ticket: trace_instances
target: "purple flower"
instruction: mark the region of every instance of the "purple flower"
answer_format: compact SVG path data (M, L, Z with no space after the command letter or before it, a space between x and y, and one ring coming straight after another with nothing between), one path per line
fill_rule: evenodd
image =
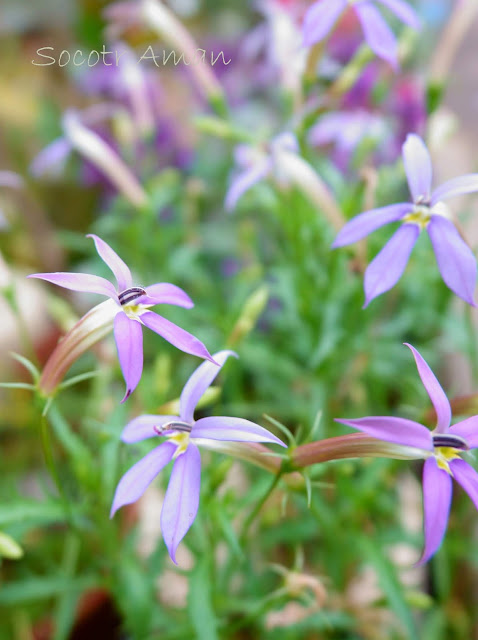
M167 283L159 283L146 287L134 286L131 273L128 267L106 242L91 233L88 237L93 239L99 255L111 270L117 281L117 287L104 278L91 274L58 272L54 273L34 274L27 277L39 278L68 289L83 292L95 293L106 296L117 303L117 310L114 322L114 333L121 368L126 384L126 392L122 402L126 400L136 387L141 377L143 366L143 349L142 326L148 327L179 349L185 352L214 362L204 344L191 334L159 315L149 310L151 306L158 304L170 304L186 308L190 308L194 306L188 295L177 286Z
M229 417L207 417L194 421L194 411L198 402L211 384L230 355L236 356L234 352L225 350L214 354L214 360L219 363L219 367L209 362L202 363L190 377L181 394L179 404L179 416L169 415L144 415L132 420L125 428L122 434L122 440L127 443L133 443L156 436L163 436L165 440L131 468L121 479L116 490L111 511L111 518L120 507L138 500L152 481L171 460L175 460L161 513L161 526L162 534L172 560L176 563L176 549L195 519L199 504L201 460L197 445L206 445L208 440L240 442L268 442L286 446L283 442L263 427L244 419Z
M461 236L452 221L450 211L443 201L454 196L478 191L478 174L470 174L449 180L432 191L432 166L429 153L422 139L414 134L410 134L402 147L404 165L413 202L395 204L364 212L348 222L338 234L333 244L333 248L341 247L358 241L385 224L401 220L403 223L370 264L365 273L364 285L366 298L364 308L373 299L393 287L401 277L421 230L426 229L432 243L440 273L445 283L453 292L474 307L473 297L477 271L475 256Z
M237 145L234 151L235 161L239 168L230 185L225 200L225 207L228 212L235 209L240 198L253 186L271 175L275 175L280 180L278 167L282 154L287 153L298 154L299 146L295 135L289 132L285 132L275 137L267 144L257 147L244 144Z
M415 29L420 29L420 21L414 10L403 0L318 0L308 10L305 16L303 27L304 46L310 46L324 39L331 31L339 17L349 5L353 8L361 24L366 42L377 56L389 62L394 68L398 68L398 51L397 42L393 33L374 5L375 1L379 2L395 14L402 22Z
M374 416L357 419L340 419L336 421L350 426L376 438L399 445L421 450L425 459L423 474L424 526L425 546L419 564L427 562L440 546L446 529L452 494L452 477L462 486L478 510L478 474L461 456L464 452L478 447L478 416L471 417L451 426L451 408L448 400L437 379L425 361L415 348L406 344L412 350L421 380L434 406L437 417L437 427L432 431L417 422L397 417Z

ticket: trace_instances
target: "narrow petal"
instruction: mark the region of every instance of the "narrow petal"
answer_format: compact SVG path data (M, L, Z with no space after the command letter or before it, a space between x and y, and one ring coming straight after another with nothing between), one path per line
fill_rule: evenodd
M466 194L478 191L478 174L469 174L449 180L444 183L433 192L431 201L433 205L449 198Z
M158 436L158 434L155 430L155 427L160 427L169 422L178 420L178 416L168 415L143 415L134 419L127 424L124 429L121 436L121 440L126 443L135 443L151 437Z
M449 433L457 435L464 439L470 449L478 448L478 416L473 416L453 425L449 429Z
M427 229L435 254L440 273L446 285L456 294L472 306L476 306L474 299L474 292L477 274L476 258L471 250L462 238L452 222L442 216L433 215Z
M351 220L341 229L331 247L336 248L351 244L363 238L379 228L389 223L397 221L404 217L406 214L410 213L413 207L410 203L400 203L367 211L358 215Z
M452 412L449 401L439 382L427 363L417 350L411 344L403 343L412 351L421 380L426 390L435 409L437 417L437 423L436 430L440 433L446 433L450 425Z
M142 326L138 321L131 319L124 313L118 313L115 318L114 327L114 334L121 368L126 385L126 391L122 403L129 397L139 383L142 374L143 364L143 347Z
M190 297L180 288L175 285L167 283L156 283L158 284L151 285L145 288L148 296L150 299L155 301L155 304L169 304L182 307L187 309L192 308L194 304Z
M422 556L418 563L420 565L426 563L430 558L439 548L445 533L449 515L452 493L452 483L451 476L445 471L438 466L434 457L430 457L425 462L423 472L423 489L424 523L425 547Z
M63 171L68 157L72 150L72 146L63 136L55 140L39 152L37 156L33 160L30 166L30 171L35 178L40 178L46 175L56 177Z
M184 352L193 355L209 360L214 363L214 361L204 344L194 336L161 316L152 312L148 311L140 316L142 323L150 329L157 333L174 346Z
M406 2L402 0L377 0L395 14L400 20L412 28L418 30L421 28L421 22L419 17L415 10Z
M402 153L405 170L411 194L415 203L420 201L425 202L429 202L431 198L432 176L433 174L431 158L427 148L423 140L417 134L409 134L405 142L402 147Z
M476 509L478 509L478 474L475 469L470 466L464 459L455 459L450 461L450 468L455 479L467 493L471 499Z
M94 293L107 296L117 300L117 293L112 283L101 277L94 275L78 273L58 272L54 273L46 273L32 274L26 277L41 279L70 290L81 292Z
M202 438L225 441L248 442L267 442L277 444L284 447L288 447L283 442L268 430L250 421L243 419L231 417L208 417L198 420L194 425L191 434L191 438Z
M320 41L328 35L331 30L346 6L346 0L319 0L312 5L308 10L305 15L303 26L303 38L304 46L309 47Z
M201 364L193 373L188 380L184 387L180 397L180 415L183 420L189 423L194 421L194 412L196 405L207 389L211 385L229 356L239 357L233 351L227 350L223 350L213 355L215 364L209 361Z
M388 25L374 6L370 2L364 1L353 6L359 18L367 44L377 56L387 61L396 71L398 68L398 45L395 37Z
M128 470L121 479L116 490L110 514L111 518L119 508L127 504L131 504L139 499L149 485L159 473L171 460L176 450L176 445L171 442L163 442Z
M265 160L235 176L232 180L226 195L224 207L225 206L226 211L231 211L235 209L240 198L253 186L268 176L271 169L270 159L265 159Z
M175 555L177 547L191 526L196 516L199 504L200 486L200 475L201 463L199 451L195 445L190 442L185 453L181 454L175 462L163 504L161 515L161 530L171 559L176 563Z
M406 419L398 417L372 416L356 419L335 419L335 421L359 430L375 438L396 444L430 451L433 450L433 442L431 432L424 426L416 422Z
M93 239L98 253L102 259L112 271L117 281L118 289L120 292L131 287L133 283L132 280L132 276L129 268L110 246L100 238L93 234L85 236Z
M364 284L366 299L364 306L365 307L376 297L392 288L398 281L403 273L408 262L409 257L419 235L420 231L419 227L414 224L403 224L396 232L372 261L367 268L365 273Z

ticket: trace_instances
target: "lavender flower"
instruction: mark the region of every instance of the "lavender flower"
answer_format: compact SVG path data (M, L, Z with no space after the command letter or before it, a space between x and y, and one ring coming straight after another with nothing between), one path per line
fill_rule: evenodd
M157 304L170 304L186 308L190 308L194 306L188 295L177 286L167 283L159 283L146 287L134 286L129 268L108 244L95 235L91 234L87 236L93 239L99 255L111 270L117 281L117 287L104 278L91 274L58 272L54 273L33 274L27 277L42 279L70 290L100 294L112 299L117 305L114 321L114 333L121 368L126 384L126 392L122 402L126 400L136 387L141 377L143 366L143 351L142 326L148 327L179 349L185 352L214 362L204 344L191 334L159 315L148 309Z
M225 210L231 211L236 207L240 198L253 186L276 172L277 160L281 153L287 152L297 154L300 149L296 138L293 133L285 132L272 139L269 144L258 147L242 144L238 145L234 151L235 160L239 170L232 180L225 198Z
M194 421L194 411L198 402L211 384L230 355L236 356L235 352L224 350L213 355L219 367L209 362L202 363L191 376L182 391L179 404L179 416L167 415L143 415L131 421L122 432L122 440L127 443L133 443L156 436L163 436L167 439L127 471L118 484L112 504L111 518L120 507L138 500L152 481L171 460L175 460L161 513L161 530L171 558L176 564L176 549L195 519L199 504L201 460L197 445L205 445L208 440L240 442L268 442L286 446L282 441L261 426L247 420L233 417L207 417Z
M343 225L343 216L337 203L329 188L309 163L300 155L298 142L294 134L290 132L284 132L261 146L255 146L240 144L235 149L235 160L240 169L231 182L225 200L225 207L229 212L236 207L239 200L249 189L264 179L271 177L280 188L287 188L294 186L300 189L327 218L336 230Z
M404 165L413 202L395 204L364 212L347 223L334 240L333 248L341 247L358 241L385 224L401 220L403 223L370 264L365 273L364 285L366 298L365 307L373 299L393 287L401 277L421 230L426 229L432 243L440 273L445 283L453 292L474 307L473 297L477 271L475 256L460 235L452 221L452 214L443 201L454 196L478 191L478 174L470 174L449 180L432 191L432 165L428 150L419 135L410 134L402 148Z
M448 400L437 379L423 358L413 346L406 344L412 350L421 380L434 406L437 417L437 426L432 432L424 426L414 421L397 417L374 416L357 419L340 419L336 421L350 426L376 438L399 445L423 451L425 462L423 472L424 524L425 546L419 564L427 562L440 546L446 530L452 494L452 477L462 486L478 510L478 474L461 456L466 450L478 448L478 415L466 419L451 426L451 408Z
M398 68L398 48L395 36L375 6L373 0L318 0L308 10L305 16L303 27L304 46L310 46L324 39L331 31L339 17L349 5L353 8L361 24L366 42L377 56L389 62L394 68ZM375 0L385 6L391 11L403 22L414 29L420 29L420 21L414 10L403 0Z

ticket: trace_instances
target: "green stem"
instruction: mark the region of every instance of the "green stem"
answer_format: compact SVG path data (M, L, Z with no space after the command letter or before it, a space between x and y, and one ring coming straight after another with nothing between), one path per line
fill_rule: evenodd
M259 513L263 506L278 484L283 472L280 468L278 472L274 477L274 478L267 491L257 503L252 511L247 518L244 524L240 539L241 544L244 544L247 534L252 523L255 519Z

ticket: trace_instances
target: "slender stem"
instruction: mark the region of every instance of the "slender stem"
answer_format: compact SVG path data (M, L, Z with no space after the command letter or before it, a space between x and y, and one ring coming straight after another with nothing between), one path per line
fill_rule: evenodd
M291 453L291 467L296 470L320 463L341 459L368 457L385 457L397 459L419 459L424 457L424 451L383 441L361 433L354 433L341 436L334 437L299 446Z
M247 536L250 526L257 516L265 503L274 490L278 484L283 472L279 470L269 487L261 499L257 502L255 506L247 518L244 524L240 538L240 542L243 544Z

